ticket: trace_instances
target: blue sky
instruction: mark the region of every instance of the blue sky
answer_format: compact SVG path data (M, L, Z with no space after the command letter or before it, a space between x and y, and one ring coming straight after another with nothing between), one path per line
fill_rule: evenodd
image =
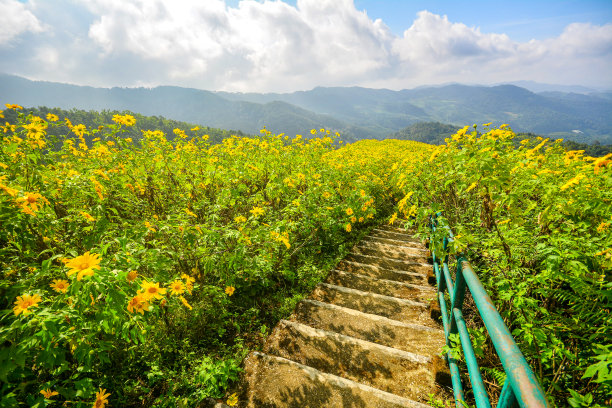
M612 89L612 0L553 1L549 0L514 1L388 0L204 0L0 0L0 71L35 79L105 87L175 85L214 90L270 92L286 92L322 86L359 86L399 89L452 82L488 84L521 80Z
M600 25L612 22L612 0L508 0L504 1L494 0L461 1L443 0L413 1L409 0L355 0L355 7L366 10L371 18L381 18L399 36L411 23L417 12L427 10L434 13L448 16L451 21L458 21L470 26L480 27L482 32L504 32L517 41L527 41L531 39L543 39L558 36L568 24L578 22L591 23Z

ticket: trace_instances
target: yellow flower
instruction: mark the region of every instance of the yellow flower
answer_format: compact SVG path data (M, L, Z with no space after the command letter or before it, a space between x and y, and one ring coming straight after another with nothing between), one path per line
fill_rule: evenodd
M82 211L79 213L89 222L95 222L95 218L86 212Z
M228 398L226 402L228 406L235 406L238 402L238 398L235 392L228 397Z
M17 190L7 186L1 183L2 180L3 182L3 178L1 176L0 178L0 189L4 190L6 193L12 197L15 197L18 192Z
M185 307L186 307L190 310L194 309L192 307L183 296L180 296L179 298Z
M594 162L594 174L598 174L602 167L606 167L608 164L612 163L612 153L610 153L603 157L601 157Z
M193 283L195 282L195 278L183 273L181 276L185 281L186 289L190 294L193 289ZM193 269L194 273L195 273L195 268Z
M51 122L55 122L59 120L59 117L57 115L50 113L49 112L46 116L47 120Z
M39 210L39 206L48 201L39 193L35 193L25 192L24 196L23 196L17 200L20 204L22 208L22 211L28 214L32 215Z
M247 221L247 218L243 216L238 216L234 218L234 221L237 223L243 223Z
M37 307L39 302L41 302L41 297L37 294L31 295L26 294L17 297L13 310L16 316L22 313L25 315L32 313L32 312L29 308Z
M254 208L249 211L249 212L255 216L263 215L264 214L264 210L260 207L254 207Z
M115 123L122 124L126 126L133 126L136 122L135 118L133 116L129 115L116 115L118 114L114 115L112 119Z
M156 299L161 299L166 292L166 289L160 288L159 283L148 282L146 281L141 284L141 286L146 300L155 298Z
M47 389L41 390L40 393L45 397L43 398L49 399L53 397L54 396L60 394L56 391L51 391L51 389L49 388Z
M354 214L353 209L349 207L349 209L348 207L345 211L348 216L350 216Z
M579 184L581 179L585 178L586 176L582 174L578 174L578 175L574 177L567 182L560 188L562 191L567 189L575 185Z
M132 270L127 274L126 278L129 283L131 283L137 278L138 274L136 270Z
M81 137L85 134L87 133L87 129L85 125L83 124L80 124L73 126L71 130L78 136Z
M345 228L346 232L350 232L352 231L352 227L350 223L347 223L345 226Z
M144 223L147 228L152 232L156 232L156 230L152 225L152 224L147 221L144 222L146 223Z
M225 293L229 296L232 296L235 291L235 287L231 286L227 286L225 289Z
M65 280L61 279L54 279L52 284L50 284L50 287L56 291L62 293L66 293L67 290L69 286L69 282Z
M388 224L391 225L394 223L397 218L397 212L392 215L392 216L389 220Z
M317 130L315 129L311 129L310 133L314 135L317 134Z
M131 313L140 313L144 316L144 311L149 309L149 304L143 293L139 293L128 301L127 311Z
M108 404L108 398L110 395L110 393L106 393L106 389L99 388L99 390L96 394L96 400L93 405L93 408L105 408L106 404Z
M17 104L12 104L6 103L5 106L9 109L15 110L22 109L23 109L23 107Z
M72 269L66 273L70 277L73 273L78 273L77 278L78 281L81 281L84 276L93 276L94 272L94 269L100 269L99 265L101 260L99 254L91 254L88 250L84 255L76 257L68 262L66 266Z
M197 215L190 210L191 209L185 208L184 211L189 215L195 218L197 218Z
M181 295L185 290L185 284L180 280L176 280L169 285L169 287L172 295Z
M599 232L603 232L607 230L610 224L611 223L601 222L597 228L598 233Z

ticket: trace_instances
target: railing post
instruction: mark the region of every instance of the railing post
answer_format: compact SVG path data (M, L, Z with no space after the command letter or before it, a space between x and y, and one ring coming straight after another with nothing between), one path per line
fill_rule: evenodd
M501 408L520 407L538 407L545 408L549 406L542 388L511 335L504 322L468 261L461 257L457 259L456 279L454 283L448 267L447 247L454 238L452 231L447 225L438 226L438 222L434 217L430 217L430 228L434 234L438 228L444 229L446 233L443 238L444 258L440 267L440 259L435 252L435 243L431 242L431 251L434 262L434 268L437 284L437 293L444 329L446 344L450 347L450 335L458 332L477 408L491 408L490 402L486 391L466 324L462 314L462 307L466 290L470 290L478 311L507 375L497 407ZM464 397L458 365L451 352L447 352L447 356L452 379L455 401L458 408L464 408ZM449 309L444 295L445 290L449 290L450 305ZM438 212L435 217L441 216Z
M507 378L502 388L502 389L497 406L497 408L514 408L518 407L518 403L515 396L510 383Z
M448 287L453 288L452 281L448 272L447 261L448 257L445 256L442 271L439 266L440 261L432 245L431 250L437 286L437 292L445 338L445 341L448 347L451 347L449 335L450 333L450 324L453 319L451 314L449 317L446 301L444 297L444 292ZM453 393L457 408L463 408L465 399L459 370L457 362L453 357L450 350L446 355L453 387ZM430 217L431 222L430 227L433 233L436 231L437 219Z
M509 384L521 407L549 407L544 391L528 364L490 298L469 263L464 261L463 269L465 279L483 321L506 373Z
M451 324L451 332L458 331L460 338L473 392L477 408L490 408L491 406L476 358L476 357L466 324L462 314L462 306L465 295L466 285L462 270L463 258L459 257L457 260L457 268L455 284L455 291L454 302L452 307L454 318Z

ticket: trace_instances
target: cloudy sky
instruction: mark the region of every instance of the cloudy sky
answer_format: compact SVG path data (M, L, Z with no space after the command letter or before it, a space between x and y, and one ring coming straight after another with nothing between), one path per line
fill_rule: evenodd
M19 75L32 79L105 87L175 85L211 90L270 92L286 92L311 89L316 86L358 86L397 89L452 82L487 84L521 80L612 89L612 0L492 0L468 1L446 0L125 0L0 0L0 72Z

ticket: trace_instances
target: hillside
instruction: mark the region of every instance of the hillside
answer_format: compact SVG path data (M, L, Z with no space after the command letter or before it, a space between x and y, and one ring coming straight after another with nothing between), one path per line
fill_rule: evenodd
M347 125L331 117L314 113L287 103L276 101L262 104L245 101L232 101L208 91L168 86L152 88L95 88L47 82L30 81L19 77L0 74L0 103L15 103L25 106L46 106L66 109L131 111L147 116L158 116L215 128L239 130L248 133L257 133L264 125L274 133L298 134L307 133L310 129L322 127L335 130L341 130Z
M27 106L55 106L66 109L102 110L106 109L127 110L146 115L161 115L168 118L219 128L240 130L249 133L258 132L264 125L274 133L303 134L314 128L324 128L341 132L348 141L365 138L383 138L392 133L418 122L443 122L461 127L467 124L492 122L496 124L509 123L516 132L528 132L585 143L599 142L603 144L612 144L612 100L607 92L583 94L550 91L536 93L513 85L485 86L470 86L455 84L436 87L426 87L398 91L352 87L315 88L311 90L283 94L273 93L266 94L214 92L185 88L165 86L153 88L94 88L46 82L37 82L10 75L0 75L0 103L17 103Z
M244 132L207 127L200 127L194 124L165 118L160 116L146 116L126 111L115 111L104 110L100 112L75 109L68 110L57 108L49 108L45 107L31 108L25 107L23 111L26 114L31 114L45 119L48 114L56 115L61 122L47 129L47 135L51 137L59 137L70 133L70 129L64 120L68 119L73 125L82 124L93 129L112 123L112 119L115 115L130 114L136 119L135 125L125 128L122 134L123 138L131 138L135 141L139 141L142 137L143 131L156 130L163 132L169 140L174 140L176 128L188 134L195 131L201 131L208 135L208 140L212 143L217 143L232 135L245 136ZM17 122L18 112L11 109L4 111L5 120L11 123ZM87 142L91 142L95 135L90 133L83 136Z
M447 140L460 129L456 126L435 122L418 122L389 135L387 139L394 139L416 141L436 145L445 145ZM597 157L602 157L612 152L612 145L603 145L596 141L591 144L581 143L570 140L563 140L562 145L566 151L578 150L582 150L586 156ZM518 133L514 139L515 146L520 146L523 140L528 139L531 143L535 143L537 138L542 136L532 133Z
M377 295L384 336L358 325L358 332L373 336L375 349L404 334L388 330L392 320L433 314L419 303L432 297L417 285L390 284L392 276L409 276L412 283L426 259L411 251L392 261L388 245L380 257L358 241L383 223L410 225L424 236L432 213L444 211L439 221L450 224L457 233L449 245L451 271L456 252L469 258L505 322L511 322L515 340L555 406L563 406L580 392L592 407L610 406L610 383L594 381L599 361L609 361L607 344L612 326L609 272L610 268L612 155L593 160L578 152L566 153L558 142L519 139L522 149L513 148L518 136L506 127L493 127L481 134L461 129L444 148L407 140L365 140L340 146L321 128L308 138L283 138L266 131L250 137L233 136L213 145L205 128L188 128L187 135L151 130L139 140L120 137L132 129L143 130L160 118L77 111L38 116L13 113L19 106L8 106L0 152L0 294L3 328L0 332L0 406L40 406L73 401L77 407L108 399L112 407L206 406L210 399L245 402L236 386L244 357L252 350L266 350L264 340L282 338L297 354L274 356L301 359L326 349L335 360L320 360L311 368L349 367L351 372L372 373L369 367L383 367L371 348L327 346L317 334L317 348L292 347L301 340L270 328L305 306L302 299L316 290L315 300L351 310L373 316L373 297L362 298L365 289ZM492 345L472 305L464 307L483 377L495 402L505 378ZM437 122L414 125L403 133L425 138L427 130L443 132L451 127ZM346 338L341 320L328 320L327 332ZM390 271L383 284L371 280L369 259L376 270ZM548 356L564 355L566 375L559 377L559 363ZM430 235L431 248L441 248L441 235ZM407 304L412 288L417 287L419 302ZM349 254L349 267L337 270L338 261ZM360 297L343 297L334 294L336 287ZM424 336L421 332L413 345L421 352ZM74 127L59 119L62 114L72 115ZM343 348L364 358L339 353ZM466 372L465 359L460 359L460 371ZM163 119L162 126L181 125Z
M455 126L436 122L419 122L402 129L399 131L389 135L387 138L405 140L411 140L436 145L445 144L445 139L451 137L460 128Z

